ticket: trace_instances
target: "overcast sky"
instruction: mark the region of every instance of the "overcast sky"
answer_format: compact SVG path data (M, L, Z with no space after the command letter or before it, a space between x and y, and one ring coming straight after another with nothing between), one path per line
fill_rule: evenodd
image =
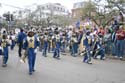
M27 6L32 5L34 3L40 4L44 4L49 2L54 3L60 3L68 9L70 9L68 10L72 9L74 3L77 2L86 1L84 0L0 0L0 3L2 3L15 6L23 8ZM9 7L2 4L2 6L0 8L0 15L4 13L4 12L18 10L15 8Z

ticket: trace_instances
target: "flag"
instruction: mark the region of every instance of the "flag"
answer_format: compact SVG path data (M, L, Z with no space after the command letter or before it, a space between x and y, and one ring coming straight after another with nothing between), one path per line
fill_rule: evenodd
M78 28L79 30L80 26L80 22L79 19L76 23L76 28Z

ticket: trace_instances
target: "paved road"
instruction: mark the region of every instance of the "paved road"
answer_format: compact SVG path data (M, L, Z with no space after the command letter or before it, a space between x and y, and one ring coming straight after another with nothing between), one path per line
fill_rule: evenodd
M93 60L93 65L89 65L84 63L82 63L82 58L80 57L73 57L66 55L65 57L64 54L61 58L61 60L57 60L52 58L52 54L47 54L50 55L46 58L42 56L40 52L37 53L36 70L36 72L31 76L28 75L28 67L27 63L24 64L20 63L19 59L17 55L17 49L13 50L15 51L10 51L8 65L5 69L0 66L0 83L125 83L125 61L121 61L117 60L108 59L104 61L97 60ZM2 58L0 58L0 65L3 65L2 64Z

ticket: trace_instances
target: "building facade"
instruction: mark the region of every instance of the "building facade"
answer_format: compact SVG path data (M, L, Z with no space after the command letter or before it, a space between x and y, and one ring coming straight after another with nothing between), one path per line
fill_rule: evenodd
M41 10L36 12L39 16L40 13L42 18L46 18L52 16L52 15L55 16L53 15L65 16L69 15L69 13L68 9L65 8L65 7L58 3L47 3L45 4L37 6L40 8L37 8Z
M76 2L78 3L74 3L72 11L72 17L75 18L80 18L81 17L83 12L82 8L84 7L85 2Z
M17 19L18 18L24 18L28 16L28 15L32 13L33 14L36 16L40 16L42 18L46 18L51 16L52 15L66 16L69 15L69 10L65 7L63 6L59 3L45 3L47 4L37 5L33 5L29 7L24 8L24 10L20 10L15 13L15 15L18 15Z

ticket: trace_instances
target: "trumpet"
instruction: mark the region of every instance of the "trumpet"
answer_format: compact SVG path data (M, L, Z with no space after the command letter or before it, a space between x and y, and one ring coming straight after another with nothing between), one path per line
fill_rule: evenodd
M21 58L20 61L21 63L25 63L26 62L27 54L27 49L26 51L25 49L24 54Z

